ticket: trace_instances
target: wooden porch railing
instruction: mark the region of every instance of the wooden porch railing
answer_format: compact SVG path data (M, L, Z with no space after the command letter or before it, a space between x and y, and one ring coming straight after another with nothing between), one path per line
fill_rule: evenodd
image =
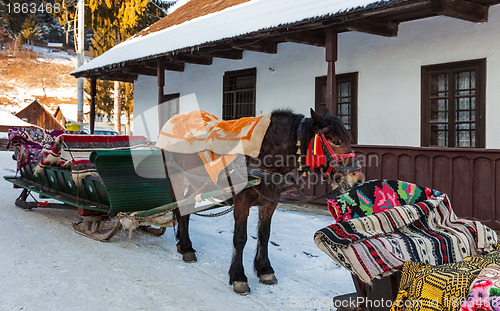
M467 149L449 148L374 146L352 146L362 165L367 180L376 179L398 179L429 187L448 194L453 208L458 217L480 221L493 229L500 230L500 150L468 148ZM323 183L303 189L308 196L324 194L327 190L327 186ZM288 195L287 198L299 198L295 195ZM322 200L323 205L327 200Z

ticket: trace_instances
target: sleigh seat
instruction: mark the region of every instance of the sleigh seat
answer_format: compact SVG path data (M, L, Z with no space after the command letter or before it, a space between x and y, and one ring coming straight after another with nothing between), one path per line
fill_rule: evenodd
M26 190L38 193L41 198L52 198L78 208L80 215L91 215L95 213L103 213L109 215L115 215L120 212L128 212L145 210L173 202L173 195L164 165L162 152L153 147L144 136L119 136L89 135L67 131L49 131L41 129L34 131L26 129L12 129L9 133L9 147L16 150L15 159L17 160L19 176L4 177L9 181ZM15 203L23 208L40 207L40 203L26 202L27 197L26 192Z

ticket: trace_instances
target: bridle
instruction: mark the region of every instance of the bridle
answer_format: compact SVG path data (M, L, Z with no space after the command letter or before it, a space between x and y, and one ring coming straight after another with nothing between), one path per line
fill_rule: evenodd
M322 174L322 180L328 180L333 172L344 174L344 175L360 169L362 168L354 152L343 154L337 154L334 150L325 136L323 131L321 128L309 142L305 160L306 168L313 169L319 168ZM303 176L307 176L309 170L305 170L302 164L302 159L303 155L301 149L301 143L299 138L297 144L298 148L297 153L298 154L299 170L303 172ZM354 158L351 162L347 164L344 162L350 158Z

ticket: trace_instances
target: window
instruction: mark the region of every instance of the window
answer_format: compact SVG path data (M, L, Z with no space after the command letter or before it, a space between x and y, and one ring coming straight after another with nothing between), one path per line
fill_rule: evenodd
M422 146L457 147L485 147L485 93L486 63L485 59L436 65L422 67Z
M162 104L158 106L158 111L159 117L160 127L164 125L170 118L179 113L179 99L180 95L179 93L175 93L173 94L164 94L163 97L163 102Z
M223 119L226 120L237 119L243 117L255 116L256 96L256 68L236 71L230 71L225 73L223 79Z
M337 89L337 102L335 114L340 118L350 132L354 143L357 143L357 87L358 73L347 73L347 74L336 75ZM327 76L316 77L316 93L315 110L318 112L323 112L326 108L326 84Z

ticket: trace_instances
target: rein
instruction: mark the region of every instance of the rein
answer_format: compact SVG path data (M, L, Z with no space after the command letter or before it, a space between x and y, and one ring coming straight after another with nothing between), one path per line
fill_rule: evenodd
M319 196L315 196L311 197L302 192L299 184L295 178L287 178L287 176L293 176L288 174L284 175L276 172L271 172L267 170L261 168L255 167L248 167L248 175L258 179L260 179L267 183L276 185L275 179L279 179L282 180L282 183L278 185L280 192L285 188L296 188L291 190L295 190L302 196L307 199L301 201L293 200L272 199L267 197L263 194L255 187L250 188L271 202L289 204L295 204L299 202L304 203L312 202L319 199L327 198L339 192L346 192L350 188L347 182L342 182L335 188L324 194ZM293 184L285 187L286 183L286 182L290 182Z

